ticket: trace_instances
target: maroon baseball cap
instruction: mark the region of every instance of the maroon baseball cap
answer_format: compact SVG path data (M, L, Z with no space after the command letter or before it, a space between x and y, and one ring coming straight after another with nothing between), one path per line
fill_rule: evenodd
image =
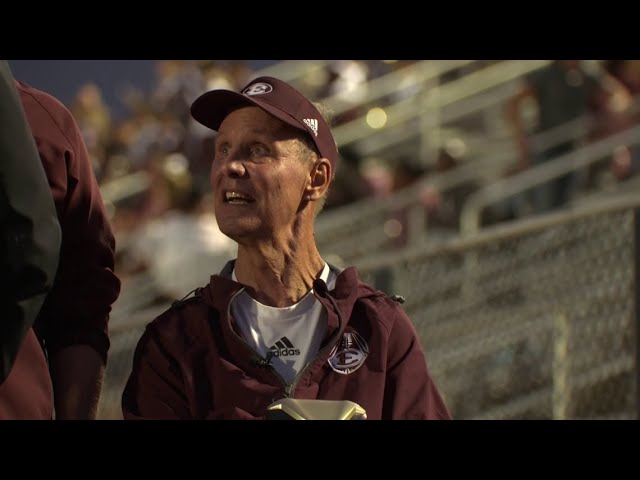
M191 107L191 114L194 119L205 126L217 131L227 115L236 109L245 106L257 106L284 122L309 134L322 156L330 161L335 172L336 163L338 158L337 148L329 127L317 109L305 96L288 84L276 78L264 76L254 79L238 93L230 90L215 90L205 93L195 100Z

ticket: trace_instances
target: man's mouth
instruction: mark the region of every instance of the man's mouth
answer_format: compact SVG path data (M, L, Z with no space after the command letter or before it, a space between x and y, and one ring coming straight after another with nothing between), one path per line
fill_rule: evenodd
M256 202L252 197L244 193L239 192L235 191L225 191L224 202L235 205L242 205L252 203Z

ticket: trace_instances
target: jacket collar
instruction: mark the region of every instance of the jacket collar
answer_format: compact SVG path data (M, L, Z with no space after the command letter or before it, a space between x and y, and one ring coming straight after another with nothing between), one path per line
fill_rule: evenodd
M243 368L253 371L255 375L264 379L272 375L267 370L259 368L256 363L260 358L252 358L251 350L234 327L229 311L231 299L245 287L241 284L232 280L232 274L235 264L235 260L230 260L224 267L219 274L211 276L209 285L204 289L203 296L204 301L215 308L219 313L219 319L226 345L231 355L240 363ZM329 263L330 268L336 273L337 277L334 290L327 292L326 285L322 280L315 280L324 284L324 288L314 288L315 296L324 306L327 312L327 331L322 345L333 339L339 339L341 334L346 328L354 306L361 292L361 285L355 267L343 269ZM315 373L317 369L313 368L311 374Z
M360 294L360 282L355 267L351 267L343 269L328 262L329 267L337 276L335 286L333 290L326 293L331 295L338 305L342 314L345 319L349 318L354 305ZM236 260L234 259L227 262L219 274L211 276L210 282L208 286L209 298L210 303L217 309L222 312L226 312L231 298L243 288L243 285L232 280L232 273L234 269ZM331 311L332 308L331 303L322 301ZM318 294L318 290L316 287L316 297L320 299L323 295ZM335 326L330 323L329 328L337 328L337 320ZM325 283L321 280L315 280L319 282ZM323 288L326 290L326 283Z

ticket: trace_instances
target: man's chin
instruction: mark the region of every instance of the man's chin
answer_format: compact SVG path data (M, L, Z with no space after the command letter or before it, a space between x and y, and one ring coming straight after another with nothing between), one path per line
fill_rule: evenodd
M219 225L221 232L239 244L253 243L259 238L263 236L263 233L258 225L249 224L245 225L237 223L233 225Z

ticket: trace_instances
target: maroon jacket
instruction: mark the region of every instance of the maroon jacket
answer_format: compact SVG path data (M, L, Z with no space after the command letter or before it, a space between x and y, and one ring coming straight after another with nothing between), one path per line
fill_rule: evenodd
M55 98L24 83L17 82L17 89L51 188L62 233L62 241L57 274L52 288L35 323L34 329L40 341L44 344L49 355L69 345L86 344L93 348L106 360L109 343L107 324L111 306L118 296L121 283L114 273L115 241L104 208L102 198L91 165L85 144L75 121L68 109ZM24 408L3 410L3 402L0 402L0 418L51 418L53 402L47 364L40 348L34 349L35 335L28 335L19 354L19 359L0 393L0 399L7 405L17 404L10 397L20 398ZM21 385L18 391L11 385ZM38 416L31 412L41 412Z
M212 276L209 285L199 290L194 297L176 304L149 324L136 349L133 369L123 394L124 419L263 419L269 404L286 396L302 399L350 400L364 407L369 419L451 419L450 415L428 371L426 361L414 328L405 313L394 300L360 281L353 266L339 273L334 290L329 292L324 282L317 279L313 291L328 313L328 328L318 356L297 377L292 385L287 385L239 335L229 312L230 300L244 288L229 278L231 263L220 274ZM359 368L347 373L368 352ZM351 345L345 345L345 339L356 339Z

